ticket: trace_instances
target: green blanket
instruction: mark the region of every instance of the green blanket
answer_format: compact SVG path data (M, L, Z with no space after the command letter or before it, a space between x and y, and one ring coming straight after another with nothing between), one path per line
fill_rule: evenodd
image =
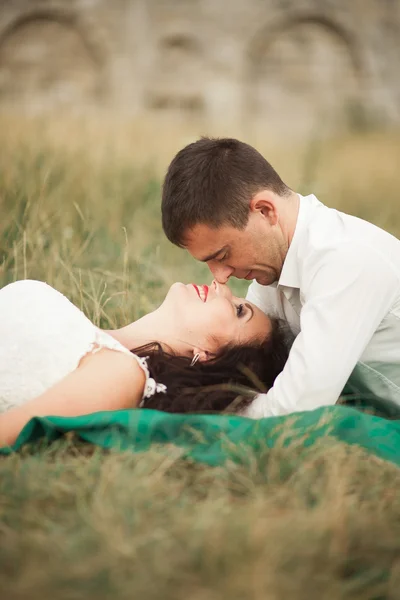
M13 447L0 449L0 453L5 455L21 448L24 444L43 438L54 440L73 430L81 439L104 448L113 448L138 452L146 451L152 444L173 444L181 448L183 456L214 466L223 464L227 460L242 461L255 453L261 453L279 444L286 446L292 443L307 447L319 441L336 439L346 443L359 445L377 456L392 462L400 467L400 420L389 420L361 412L353 408L342 406L335 406L287 416L256 420L226 415L178 415L143 409L100 412L75 418L50 417L32 419L24 428Z

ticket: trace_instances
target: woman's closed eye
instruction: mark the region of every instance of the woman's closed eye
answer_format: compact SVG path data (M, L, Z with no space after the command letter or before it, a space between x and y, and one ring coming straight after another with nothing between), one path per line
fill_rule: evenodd
M254 315L254 311L251 305L245 302L246 303L241 303L235 306L236 313L238 318L241 318L247 315L248 317L247 321L246 322L251 320L252 319Z
M236 306L236 311L237 315L239 318L243 316L245 313L245 308L244 304L240 304Z

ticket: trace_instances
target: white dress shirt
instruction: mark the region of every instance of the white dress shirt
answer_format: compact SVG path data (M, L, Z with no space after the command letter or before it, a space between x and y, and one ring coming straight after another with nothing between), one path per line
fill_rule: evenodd
M259 395L245 411L246 416L257 418L286 414L335 404L347 382L353 392L390 400L400 405L400 240L381 229L365 221L324 206L313 194L305 197L300 196L300 207L295 232L285 260L279 281L271 286L263 286L253 281L248 290L247 298L268 314L286 320L296 337L284 369L268 393Z

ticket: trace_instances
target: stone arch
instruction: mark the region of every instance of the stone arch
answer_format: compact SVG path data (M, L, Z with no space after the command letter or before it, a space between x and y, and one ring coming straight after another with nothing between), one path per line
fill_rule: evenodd
M154 65L154 78L146 93L146 107L154 111L164 112L170 116L174 113L184 117L200 116L204 113L205 107L204 96L200 80L202 71L203 59L202 46L197 37L190 32L170 31L162 35L157 42Z
M33 10L14 20L0 35L0 98L4 101L19 102L36 107L45 108L62 105L74 105L89 101L102 99L105 91L105 55L101 44L74 12L57 10Z
M252 38L247 55L246 86L248 94L247 112L255 117L264 119L268 126L283 123L288 129L297 130L302 133L320 127L325 130L345 125L354 117L353 112L358 109L364 77L363 61L357 43L346 28L323 16L309 15L294 15L283 21L264 27Z
M163 37L160 41L161 47L165 50L175 50L190 55L195 55L200 53L200 45L198 40L193 36L185 32L186 33L180 32L182 33L171 33Z

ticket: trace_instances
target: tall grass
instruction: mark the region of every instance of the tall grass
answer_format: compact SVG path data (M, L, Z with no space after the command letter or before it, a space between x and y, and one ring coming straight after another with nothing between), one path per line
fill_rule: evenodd
M0 460L0 598L115 599L147 598L209 600L231 598L318 600L400 598L400 480L397 468L359 450L326 439L305 453L296 446L271 450L266 461L249 460L250 467L231 465L215 470L181 461L177 449L171 447L168 455L155 449L143 455L107 453L83 445L72 438L48 448L40 447ZM164 240L160 225L160 181L173 152L202 132L154 130L150 124L103 123L75 121L33 122L7 120L0 121L0 286L19 278L40 278L57 287L98 324L108 328L123 325L158 305L172 281L209 281L205 268ZM261 149L291 187L303 193L315 192L323 202L370 220L400 236L400 137L376 134L322 141L317 138L293 148L286 139L278 144L263 138L247 140ZM244 291L243 282L233 282L237 292Z

